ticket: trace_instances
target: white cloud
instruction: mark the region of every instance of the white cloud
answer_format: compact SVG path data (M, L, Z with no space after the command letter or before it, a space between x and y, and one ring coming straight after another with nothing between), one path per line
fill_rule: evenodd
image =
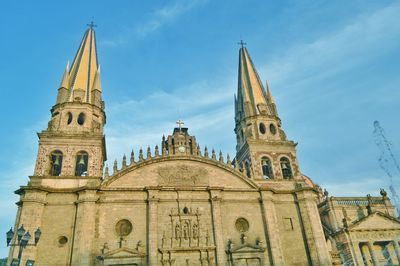
M173 21L183 14L188 12L194 8L199 6L205 3L205 0L199 0L185 1L181 0L165 6L158 10L154 12L150 15L148 20L141 24L136 27L135 30L136 34L141 37L145 37L149 34L158 30L165 25Z
M311 80L323 79L347 70L353 67L366 62L375 57L380 56L389 50L399 47L400 37L400 24L398 21L398 14L400 14L400 4L396 1L395 4L381 9L372 14L368 13L354 18L351 23L333 33L323 36L308 44L296 44L283 55L278 53L261 71L267 73L271 83L278 86L284 86L297 87L305 84Z

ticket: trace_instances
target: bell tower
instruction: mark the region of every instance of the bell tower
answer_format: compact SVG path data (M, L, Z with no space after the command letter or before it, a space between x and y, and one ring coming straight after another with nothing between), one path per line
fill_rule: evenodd
M281 121L278 115L276 105L267 82L266 83L266 91L263 85L246 47L241 41L242 46L239 51L238 87L237 96L235 94L235 132L237 140L236 151L236 159L246 172L247 176L258 180L267 179L283 179L287 180L299 178L300 174L296 157L295 142L287 140L285 133L282 128Z
M51 118L46 129L39 133L39 148L34 175L38 177L52 177L73 179L102 177L103 165L106 158L105 138L103 132L103 128L106 122L105 107L102 98L102 91L100 79L100 67L98 61L95 33L93 22L85 32L74 59L72 65L67 64L58 91L56 103L51 109Z

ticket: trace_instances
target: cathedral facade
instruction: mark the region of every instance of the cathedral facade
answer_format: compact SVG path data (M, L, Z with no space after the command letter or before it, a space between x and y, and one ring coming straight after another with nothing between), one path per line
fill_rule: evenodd
M104 130L106 121L96 44L95 31L90 27L86 31L71 66L66 67L47 129L39 133L39 146L35 170L28 183L16 191L20 196L14 230L22 227L31 233L40 227L41 235L37 243L20 247L17 233L11 237L8 265L241 265L400 265L400 223L391 204L383 190L380 197L341 198L331 197L309 178L301 173L296 154L296 143L288 139L284 131L268 83L264 88L246 47L241 46L239 52L238 90L235 99L235 114L234 129L237 139L236 156L232 158L200 146L180 121L169 136L160 138L160 145L123 158L121 164L115 161L112 169L103 168L107 159Z

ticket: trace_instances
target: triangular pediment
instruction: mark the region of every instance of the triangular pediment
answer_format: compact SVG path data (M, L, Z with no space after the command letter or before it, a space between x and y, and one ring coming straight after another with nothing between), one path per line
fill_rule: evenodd
M230 251L232 253L246 253L259 252L263 252L264 250L264 248L262 247L248 244L244 244Z
M123 258L130 257L141 257L145 256L145 254L134 249L131 249L123 247L121 248L120 248L110 251L107 252L101 256L104 259Z
M358 221L352 225L350 227L351 230L364 230L362 229L369 230L396 229L400 230L400 221L399 221L395 218L380 212L376 212L369 215Z

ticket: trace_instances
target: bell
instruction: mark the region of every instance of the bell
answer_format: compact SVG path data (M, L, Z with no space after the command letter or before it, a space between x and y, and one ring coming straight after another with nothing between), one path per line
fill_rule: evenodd
M284 170L288 169L288 167L286 163L282 163L282 169Z
M54 166L60 166L60 161L59 156L56 155L55 157L56 157L54 164Z
M82 154L80 160L78 163L78 165L83 166L85 165L85 162Z

